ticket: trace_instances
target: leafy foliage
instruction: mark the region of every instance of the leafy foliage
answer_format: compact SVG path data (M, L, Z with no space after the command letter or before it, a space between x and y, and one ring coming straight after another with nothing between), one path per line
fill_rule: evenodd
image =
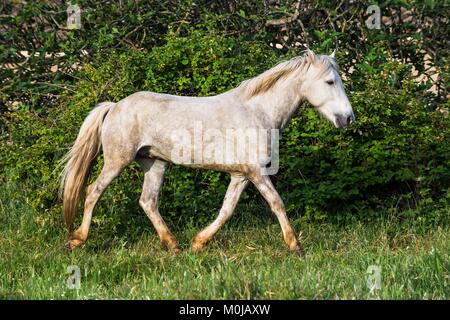
M84 11L82 30L64 30L65 6L57 1L4 5L7 16L1 44L0 57L3 64L13 64L11 68L2 68L0 96L1 128L0 160L4 173L0 180L18 180L31 190L33 206L43 214L54 217L61 207L58 198L57 162L75 138L82 121L95 104L108 100L117 101L136 91L145 90L184 95L213 95L229 89L270 67L278 61L298 54L307 41L313 50L323 53L330 52L336 38L340 40L338 60L346 77L347 90L357 117L356 123L346 130L336 131L306 104L282 135L280 173L273 179L286 203L289 213L303 219L373 219L382 214L408 217L420 214L431 220L448 219L450 168L450 138L449 105L444 85L448 80L448 31L443 14L446 3L434 1L394 1L381 5L383 15L395 22L409 12L416 24L394 23L379 30L364 29L366 4L343 1L340 7L328 1L302 2L302 10L295 11L296 1L277 2L272 7L261 1L192 2L188 1L105 2L79 1ZM194 220L203 224L217 213L229 179L221 173L188 169L172 166L168 172L161 199L161 212L173 222ZM94 223L114 233L131 225L135 231L144 217L137 206L142 178L138 166L131 166L108 189L96 212ZM261 198L250 188L239 205L249 207L251 212L261 212ZM292 15L293 9L304 24L286 22L278 25L277 19ZM432 84L427 77L418 82L416 72L430 76L438 71L439 76ZM94 169L94 178L102 164L101 157ZM29 50L28 58L24 56L23 50ZM281 44L281 50L276 49L275 43Z

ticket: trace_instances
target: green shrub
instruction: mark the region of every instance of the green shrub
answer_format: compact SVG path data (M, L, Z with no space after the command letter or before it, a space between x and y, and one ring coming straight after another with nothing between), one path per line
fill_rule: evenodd
M57 176L57 162L73 142L84 119L88 113L97 103L110 100L117 101L136 91L145 90L174 93L184 95L196 94L209 95L225 91L237 85L249 76L258 74L277 61L275 53L260 42L241 42L236 39L193 32L189 38L181 38L169 33L165 46L155 48L149 52L130 50L113 52L107 57L99 56L94 63L86 65L83 71L84 78L76 83L76 92L66 92L57 108L50 110L45 117L24 109L7 115L9 131L2 139L6 142L2 147L3 154L2 159L7 167L15 169L8 176L20 180L27 180L32 191L34 206L41 212L51 209L53 213L61 209L57 194L58 185ZM226 178L222 173L193 170L187 170L177 167L172 167L166 177L161 203L165 216L176 221L180 219L194 219L204 223L217 213L226 188ZM127 169L108 189L97 211L94 221L101 222L109 221L108 228L120 228L124 223L131 223L128 215L143 216L137 204L143 178L136 164ZM102 164L101 156L93 171L93 178L97 175ZM118 212L115 218L111 211ZM207 187L203 191L198 186Z
M411 77L410 66L389 61L379 66L377 71L365 77L361 82L358 90L348 92L356 117L357 121L345 130L336 130L323 120L319 120L316 113L310 109L304 111L292 122L283 138L282 164L281 175L277 178L279 185L289 184L289 209L297 214L310 213L320 218L332 213L342 217L344 213L370 215L394 209L400 211L421 208L417 212L426 213L432 209L435 200L449 196L450 168L449 164L450 146L450 129L448 112L443 112L447 107L436 108L431 97L424 94L423 87Z
M435 107L433 97L424 93L425 85L415 82L409 66L392 61L381 43L375 64L370 53L357 65L348 91L357 119L356 123L344 131L335 129L306 104L282 134L280 173L273 179L285 202L289 213L303 219L374 219L377 215L392 214L398 216L430 212L434 208L447 208L450 195L449 130L448 103ZM236 86L244 79L258 74L284 58L260 42L229 37L193 30L187 37L179 37L174 33L168 34L163 45L147 51L130 49L114 51L107 56L99 55L83 69L82 76L72 88L64 93L59 105L43 113L31 112L26 104L20 105L19 109L6 115L8 130L2 138L0 161L10 170L8 177L27 182L34 207L43 214L55 215L61 211L58 197L57 162L74 140L86 115L97 103L110 100L117 101L136 91L145 90L184 95L209 95L219 93ZM184 223L190 220L203 224L212 219L219 209L226 189L228 178L222 173L188 169L172 166L167 173L161 199L161 210L171 223ZM137 165L128 168L108 189L97 208L94 221L100 228L114 232L128 228L138 233L146 218L137 205L142 182L142 175ZM251 187L243 196L245 204L256 214L261 214L261 199ZM97 175L102 164L101 156L93 171L93 178ZM440 215L429 219L449 218L442 211ZM294 55L296 51L292 50L285 57Z

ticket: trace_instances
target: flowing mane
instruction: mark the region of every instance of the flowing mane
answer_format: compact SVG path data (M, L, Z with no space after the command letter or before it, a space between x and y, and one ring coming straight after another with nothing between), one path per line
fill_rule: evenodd
M319 71L318 76L320 76L331 69L337 70L337 65L333 58L326 55L316 55L310 50L306 50L304 54L279 63L274 67L253 78L243 81L238 88L242 89L248 99L268 91L281 79L286 77L292 73L299 70L306 72L311 64L314 63L319 66Z

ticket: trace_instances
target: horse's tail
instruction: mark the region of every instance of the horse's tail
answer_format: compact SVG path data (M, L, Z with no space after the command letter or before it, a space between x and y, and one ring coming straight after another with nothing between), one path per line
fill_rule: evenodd
M73 230L73 224L79 199L90 171L92 163L95 159L100 151L101 147L101 131L104 118L109 111L116 103L111 102L103 102L91 111L83 123L75 142L70 150L63 158L61 163L65 164L64 169L61 174L61 179L60 192L63 196L63 209L66 226L70 234Z

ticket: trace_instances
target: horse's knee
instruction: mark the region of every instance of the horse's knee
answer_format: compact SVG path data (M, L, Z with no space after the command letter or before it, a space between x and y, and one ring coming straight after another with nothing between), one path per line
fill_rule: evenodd
M284 203L280 200L276 199L271 202L270 205L274 213L277 214L281 212L285 212L285 210Z
M143 211L153 211L157 210L157 204L156 200L152 198L142 197L141 197L139 201L139 205L145 210Z

